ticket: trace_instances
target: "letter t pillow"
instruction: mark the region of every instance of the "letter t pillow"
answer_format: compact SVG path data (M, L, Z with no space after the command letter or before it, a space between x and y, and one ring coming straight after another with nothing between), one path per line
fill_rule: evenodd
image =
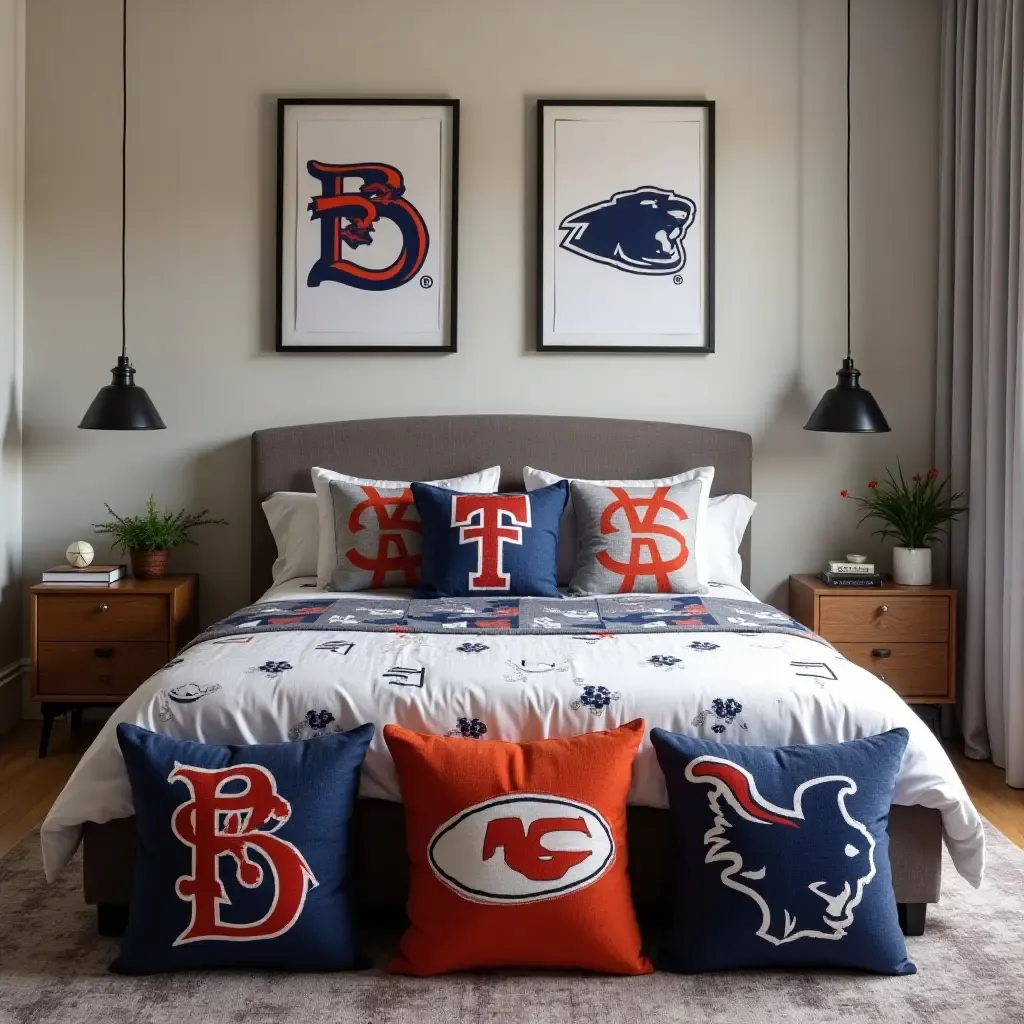
M385 726L384 736L395 763L403 799L410 866L409 926L391 972L425 975L496 966L579 968L618 974L645 974L653 968L640 951L641 939L630 896L627 863L625 803L631 780L633 758L644 733L644 721L638 720L614 730L523 744L421 735L394 725Z

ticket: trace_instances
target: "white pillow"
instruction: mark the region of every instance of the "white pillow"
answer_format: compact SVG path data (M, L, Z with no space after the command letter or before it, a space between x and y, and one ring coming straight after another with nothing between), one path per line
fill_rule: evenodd
M705 553L708 558L708 580L740 587L744 586L742 579L743 565L739 549L748 524L757 505L752 499L742 494L729 494L712 497L709 502L707 512L707 527Z
M311 473L315 494L318 519L318 551L316 563L317 582L320 587L327 587L337 567L336 539L334 521L334 510L330 492L330 480L336 480L357 485L391 489L409 487L411 482L361 478L339 473L318 467L313 467ZM482 471L458 477L424 482L453 490L474 493L493 493L498 490L501 466L494 466Z
M274 586L294 578L315 576L317 572L319 525L316 495L311 492L274 492L262 505L279 553L272 568Z
M698 500L695 527L695 554L698 585L705 588L710 578L708 574L709 557L705 550L708 500L714 473L714 467L701 467L668 477L642 480L580 480L581 483L603 486L624 487L655 487L668 486L700 479L705 481ZM574 564L577 554L577 538L574 515L570 520L571 497L563 519L563 525L559 545L559 579L561 583L564 574L563 567L570 556ZM554 473L525 466L522 471L526 490L531 491L549 485L566 478ZM566 531L567 519L571 531Z

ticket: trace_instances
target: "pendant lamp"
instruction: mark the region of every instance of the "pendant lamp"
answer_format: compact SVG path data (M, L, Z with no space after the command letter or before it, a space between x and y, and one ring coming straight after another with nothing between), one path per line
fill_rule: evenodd
M874 397L859 384L860 371L855 368L851 350L850 192L851 106L850 70L851 66L851 0L847 0L846 49L846 225L847 263L847 354L837 375L838 384L825 393L805 425L804 430L849 433L887 432L891 429Z
M101 388L84 415L78 428L105 430L143 430L164 429L165 425L145 390L134 382L135 371L127 357L126 346L125 284L126 276L125 258L126 242L126 152L127 130L127 0L123 0L122 11L122 95L123 105L122 122L121 181L122 185L121 208L121 321L122 349L116 367L111 370L113 382Z

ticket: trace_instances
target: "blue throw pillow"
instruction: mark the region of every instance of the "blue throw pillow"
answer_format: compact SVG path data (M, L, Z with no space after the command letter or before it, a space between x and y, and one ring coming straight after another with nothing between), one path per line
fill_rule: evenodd
M223 746L176 740L124 722L116 730L132 789L138 837L138 857L129 919L120 954L110 969L130 975L172 970L229 967L335 970L357 966L347 884L347 836L362 764L374 731L373 724L302 742L239 746Z
M568 497L568 482L564 480L531 492L514 493L469 494L420 483L412 483L413 496L423 524L421 580L416 597L537 596L557 598L557 553L561 519Z
M650 736L667 783L677 859L673 920L664 966L686 972L758 967L820 966L854 968L886 974L915 974L899 924L889 865L887 823L895 781L909 736L904 728L844 743L771 748L706 741L653 728Z

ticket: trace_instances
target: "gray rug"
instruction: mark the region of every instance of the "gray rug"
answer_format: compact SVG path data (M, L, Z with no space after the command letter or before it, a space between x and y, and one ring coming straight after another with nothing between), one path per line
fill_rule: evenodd
M908 941L920 973L912 977L888 978L825 972L743 972L688 977L663 973L631 979L566 974L494 973L423 980L387 976L379 971L326 975L224 972L128 979L106 973L118 943L96 936L93 912L82 903L77 865L51 887L43 881L37 837L30 837L0 862L0 1023L5 1024L137 1024L201 1024L224 1021L233 1024L321 1024L478 1024L507 1021L516 1024L702 1024L720 1024L918 1022L925 1024L999 1024L1024 1021L1024 853L990 827L988 878L983 890L974 891L946 865L942 903L930 909L927 935Z

